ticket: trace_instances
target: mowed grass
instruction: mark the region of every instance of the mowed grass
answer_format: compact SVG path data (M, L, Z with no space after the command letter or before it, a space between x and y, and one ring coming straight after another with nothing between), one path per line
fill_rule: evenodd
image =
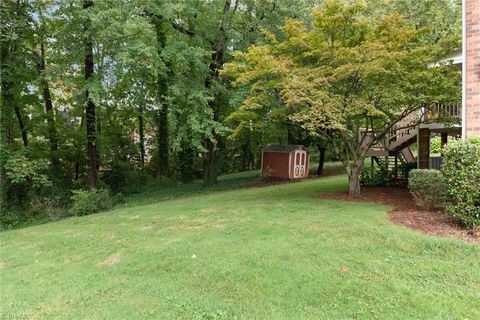
M346 177L340 176L296 183L187 196L142 206L130 206L87 217L72 218L54 223L1 233L1 318L7 319L337 319L480 319L480 246L455 240L431 237L391 224L386 214L388 207L373 204L337 202L315 198L320 192L346 190Z

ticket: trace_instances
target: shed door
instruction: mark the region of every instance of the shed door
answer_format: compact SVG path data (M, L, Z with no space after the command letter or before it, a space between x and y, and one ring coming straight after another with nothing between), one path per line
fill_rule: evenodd
M300 178L305 176L307 154L305 150L296 150L294 156L294 178Z

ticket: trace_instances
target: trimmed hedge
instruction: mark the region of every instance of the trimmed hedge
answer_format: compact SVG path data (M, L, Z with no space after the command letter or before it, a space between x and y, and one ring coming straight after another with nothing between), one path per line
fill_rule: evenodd
M458 140L451 142L445 146L442 170L444 178L445 190L446 194L445 203L446 212L450 215L460 219L467 227L472 228L480 223L480 138L473 138L466 141Z
M414 169L409 172L409 178L408 187L417 205L423 209L432 210L441 206L443 201L444 193L443 180L441 171L428 169Z

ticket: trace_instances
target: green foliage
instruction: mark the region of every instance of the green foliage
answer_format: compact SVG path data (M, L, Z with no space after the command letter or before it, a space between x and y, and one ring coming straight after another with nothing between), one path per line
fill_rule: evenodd
M435 136L430 139L430 154L433 155L440 155L442 152L441 142L441 138L439 136Z
M30 160L22 154L18 154L8 159L6 165L5 165L7 181L16 186L23 186L27 185L35 189L39 189L43 187L51 186L51 182L45 173L48 169L48 166L45 160Z
M138 193L149 189L162 188L176 184L176 181L171 178L163 176L157 177L150 171L147 169L141 170L135 169L131 163L124 161L115 160L110 164L110 168L102 173L101 178L102 180L114 194L119 193L127 194Z
M330 130L327 138L325 127L355 127L355 121L340 125L331 115L351 116L357 112L372 111L366 93L387 98L378 102L384 112L374 123L381 124L390 119L392 108L413 97L433 98L417 83L432 81L441 93L449 93L441 86L443 78L432 77L431 70L412 72L412 67L397 63L407 51L430 64L416 44L441 43L426 51L437 58L439 46L446 53L444 38L456 33L458 21L454 14L459 7L448 0L415 2L411 0L370 0L364 3L318 2L312 15L313 2L285 0L265 1L241 0L158 1L144 0L127 1L116 7L108 0L95 0L87 10L82 7L85 1L71 0L47 1L0 1L1 39L0 155L1 197L3 208L15 208L18 221L27 217L26 212L40 212L36 199L49 199L62 207L69 206L70 190L85 187L88 170L86 126L96 126L95 145L99 175L113 191L128 194L151 188L162 188L177 184L170 178L157 178L166 155L170 167L166 175L189 182L207 173L216 174L259 168L261 149L270 143L296 143L317 145L330 137L341 151L349 147L338 143L356 137ZM352 70L358 70L363 85L347 104L347 112L331 111L351 90ZM219 72L224 64L244 58L250 61L254 70L240 66L237 70L236 86ZM85 79L84 71L86 38L92 41L95 70L93 76ZM96 123L85 117L84 96L87 91L95 105ZM413 75L424 74L425 78L411 83L411 92L393 91L414 76L400 72L408 69ZM5 176L7 160L21 150L24 156L18 164L8 163L9 179ZM400 12L407 20L390 18L391 12ZM158 119L159 109L167 110L163 124ZM205 157L215 168L206 169L203 164ZM159 147L159 138L167 136L167 140ZM24 173L19 165L28 162ZM323 116L326 123L316 121ZM410 27L419 32L410 34ZM213 153L218 159L210 161ZM340 159L337 153L330 158Z
M415 162L406 162L408 163L403 163L399 165L399 169L401 176L408 179L409 177L410 172L414 169L417 169L417 163Z
M38 197L33 200L28 209L27 214L28 217L32 217L46 215L50 221L55 221L62 217L64 213L56 199L45 197Z
M144 184L148 178L148 175L141 171L135 170L135 169L130 162L114 160L110 165L110 170L105 171L102 175L101 179L110 189L114 193L122 192L127 193L127 191L133 189L137 187L143 183Z
M368 168L364 168L364 169L361 174L360 180L362 185L386 186L390 185L391 179L387 170L384 166L379 166L377 167L376 167L372 170Z
M445 146L442 170L444 178L445 190L446 195L445 201L446 213L459 219L469 227L472 227L480 223L480 138L471 138L466 141L458 140L450 142Z
M72 190L73 196L71 197L72 201L72 206L70 210L74 215L78 216L82 216L91 214L109 209L112 207L113 203L110 193L107 189L95 189L90 190Z
M367 150L372 146L380 143L391 127L403 120L409 115L418 113L420 107L437 101L458 102L460 95L460 73L451 66L429 67L447 54L446 49L439 44L421 41L423 33L406 19L395 13L378 15L372 14L368 7L358 2L326 0L319 8L312 11L313 19L312 24L299 20L288 20L282 28L283 38L268 34L269 44L251 46L246 53L236 53L234 62L226 65L224 74L233 78L237 86L248 86L250 90L243 102L242 109L249 110L273 109L275 105L286 106L285 116L305 128L313 135L320 135L330 141L345 166L352 182L350 191L353 195L359 192L357 182ZM362 139L366 132L376 132L370 139ZM412 127L417 124L419 117L409 121Z
M410 171L409 178L408 187L417 205L423 209L432 210L441 206L444 198L444 185L441 171L428 169L415 169Z
M21 152L14 154L6 160L5 167L5 186L7 201L13 202L14 204L27 203L34 193L39 193L52 186L52 183L48 176L48 166L45 160L32 160L28 158Z

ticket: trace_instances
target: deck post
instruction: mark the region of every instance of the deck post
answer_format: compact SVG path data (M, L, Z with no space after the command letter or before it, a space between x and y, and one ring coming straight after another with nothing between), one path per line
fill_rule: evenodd
M448 140L448 133L446 132L442 133L441 134L441 147L443 150L443 147L447 144Z
M427 128L419 128L418 133L418 168L421 169L428 169L429 167L430 145L430 130Z

